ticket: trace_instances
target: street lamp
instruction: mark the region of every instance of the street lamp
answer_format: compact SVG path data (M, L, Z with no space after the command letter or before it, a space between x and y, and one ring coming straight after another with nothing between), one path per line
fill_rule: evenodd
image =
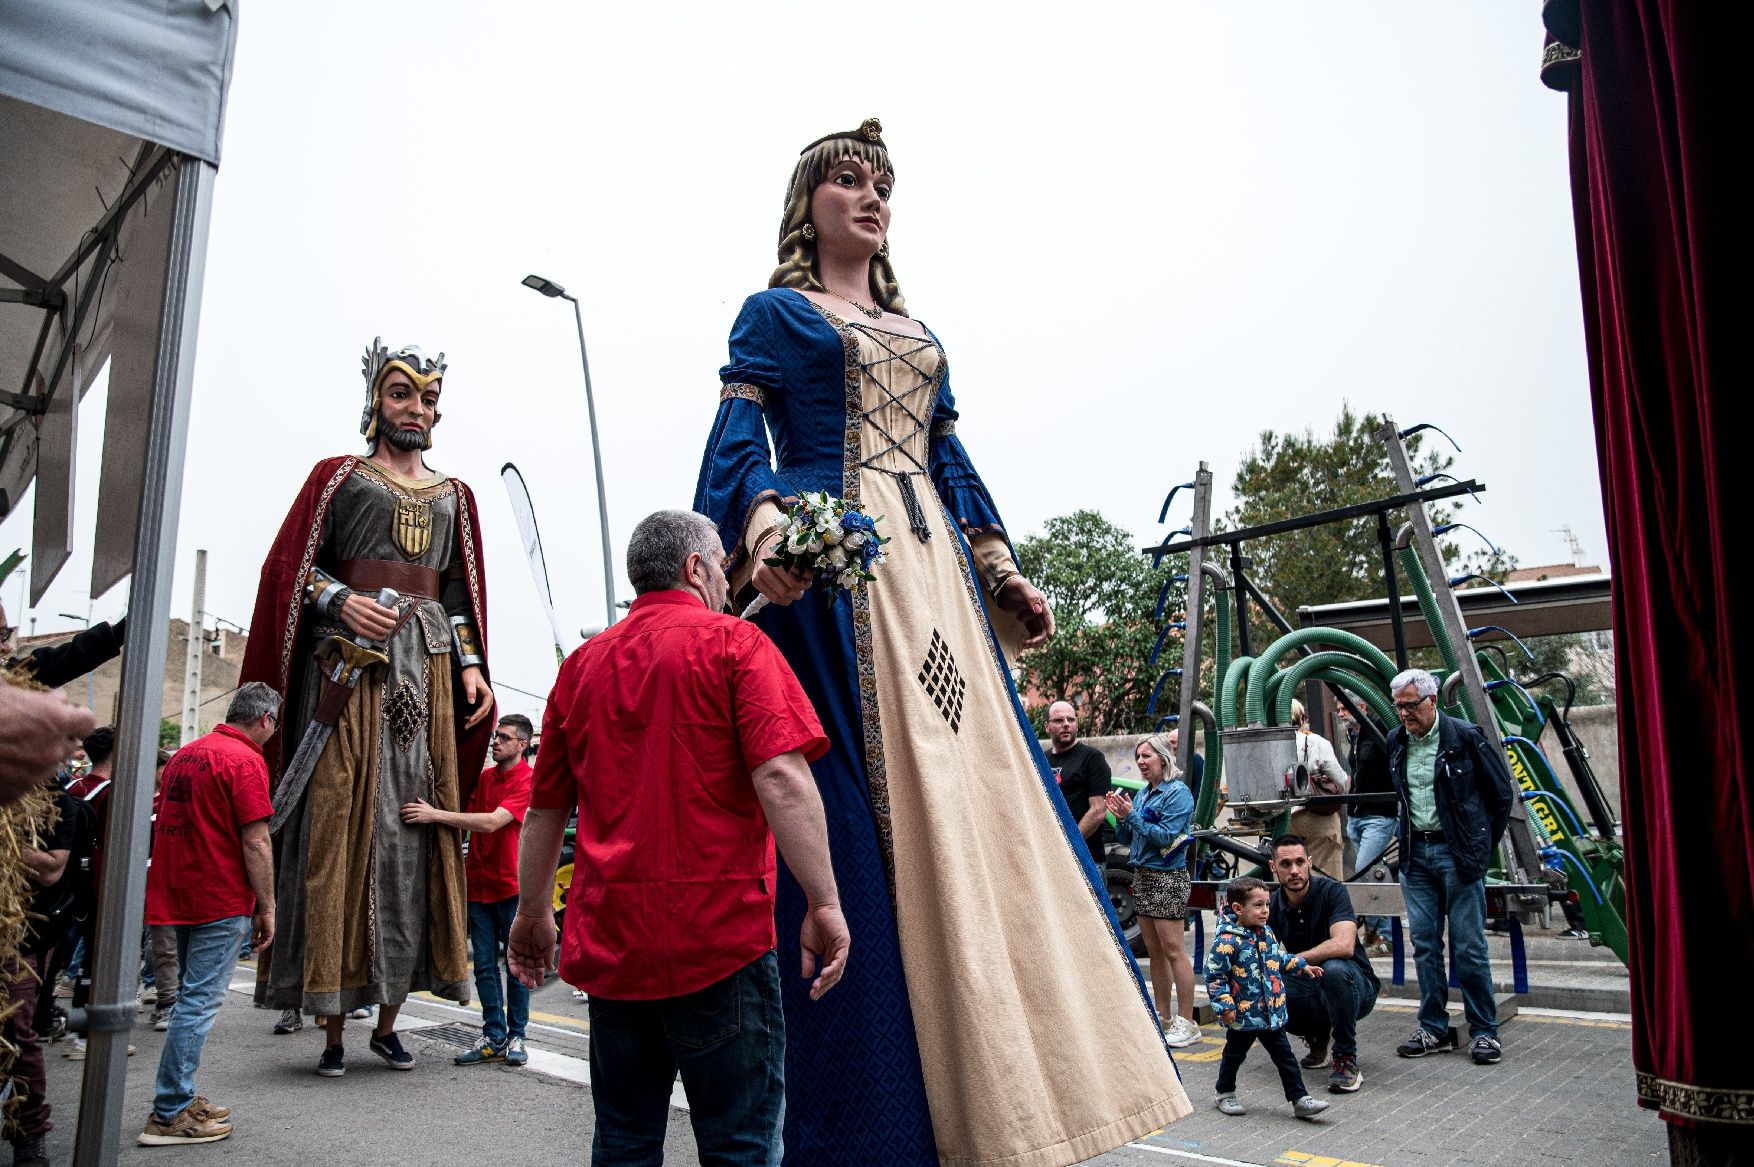
M616 619L615 591L605 487L593 393L581 312L578 300L567 293L562 286L538 275L530 274L521 281L523 285L549 298L562 298L571 302L574 309L583 371L600 518L607 624L612 626Z

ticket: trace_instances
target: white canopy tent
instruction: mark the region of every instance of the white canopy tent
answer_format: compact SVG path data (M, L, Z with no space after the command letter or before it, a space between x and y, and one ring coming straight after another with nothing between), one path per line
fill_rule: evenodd
M114 1163L122 1114L127 1031L133 1022L133 957L139 950L150 811L189 401L207 230L235 44L236 0L8 0L0 6L0 518L10 513L33 480L37 484L31 557L31 600L40 599L72 551L78 403L108 361L110 371L91 585L94 597L132 574L108 847L96 928L103 939L87 1021L90 1040L74 1163Z

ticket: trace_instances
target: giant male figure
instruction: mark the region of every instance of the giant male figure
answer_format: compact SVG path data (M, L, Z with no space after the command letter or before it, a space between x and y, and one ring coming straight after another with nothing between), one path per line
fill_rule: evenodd
M486 601L477 507L465 484L426 467L445 365L412 347L390 352L375 340L364 359L367 399L361 422L367 454L324 459L312 470L271 547L262 574L241 681L264 680L285 695L286 720L265 750L274 779L278 931L257 996L267 1005L326 1016L330 1040L318 1072L341 1075L341 1022L349 1009L381 1005L372 1050L398 1069L413 1065L391 1030L398 1007L410 992L424 990L462 1002L469 996L461 833L452 827L403 823L399 808L417 798L449 811L460 809L486 754L493 702L486 675ZM386 658L364 666L351 686L330 679L344 651L357 663L361 645ZM329 735L309 772L287 765L307 733ZM397 596L388 607L377 602L387 588Z

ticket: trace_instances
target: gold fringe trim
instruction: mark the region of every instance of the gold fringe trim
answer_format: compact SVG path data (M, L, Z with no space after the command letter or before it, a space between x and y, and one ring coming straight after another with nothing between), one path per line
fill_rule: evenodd
M1754 1088L1709 1087L1663 1079L1654 1074L1641 1071L1637 1075L1637 1094L1641 1104L1675 1116L1698 1121L1742 1125L1754 1125Z

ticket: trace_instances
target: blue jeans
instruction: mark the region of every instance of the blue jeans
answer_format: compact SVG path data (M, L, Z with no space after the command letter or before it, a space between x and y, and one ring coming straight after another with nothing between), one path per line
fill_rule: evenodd
M1321 962L1324 974L1318 981L1293 974L1284 978L1289 1019L1286 1028L1291 1034L1312 1039L1332 1038L1334 1056L1357 1056L1356 1023L1373 1010L1378 989L1349 956Z
M1401 879L1420 990L1419 1022L1431 1034L1441 1037L1448 1031L1448 981L1444 945L1444 926L1447 918L1457 978L1461 988L1470 1036L1497 1036L1496 1007L1485 930L1484 878L1465 883L1459 882L1447 843L1413 840L1411 854L1402 858Z
M195 1075L207 1037L226 994L240 948L251 932L251 917L235 916L204 924L174 926L182 975L179 994L172 1011L157 1073L153 1114L168 1122L191 1103L195 1096Z
M509 1038L525 1038L530 996L528 989L507 971L502 982L501 954L505 948L518 900L515 896L498 902L468 902L468 919L475 983L483 1014L483 1035L497 1046L503 1046Z
M1395 816L1352 816L1347 819L1346 832L1354 847L1356 855L1354 873L1368 869L1385 852L1396 835L1398 820ZM1371 927L1385 936L1391 931L1391 920L1385 916L1365 916L1360 918L1360 923Z
M776 957L773 951L703 990L673 998L643 1001L610 1000L593 995L589 999L591 1088L596 1120L592 1151L592 1167L657 1167L662 1161L671 1087L680 1070L701 1164L716 1167L779 1167L783 1151L785 1037Z

